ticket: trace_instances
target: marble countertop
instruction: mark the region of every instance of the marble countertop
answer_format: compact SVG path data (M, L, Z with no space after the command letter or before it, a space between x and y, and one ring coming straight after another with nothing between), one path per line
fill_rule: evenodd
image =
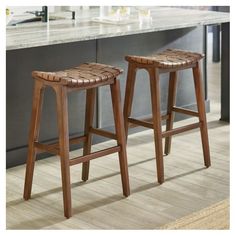
M156 7L150 7L152 20L147 22L140 22L138 18L138 12L132 11L130 22L126 22L125 24L116 23L112 24L106 23L102 23L94 21L94 17L98 17L99 13L98 9L95 9L87 11L85 10L78 13L76 20L66 19L55 20L48 23L36 22L21 24L14 26L6 26L6 50L11 50L20 49L43 46L66 43L113 37L151 32L182 28L224 23L230 21L229 13L194 10L178 8Z

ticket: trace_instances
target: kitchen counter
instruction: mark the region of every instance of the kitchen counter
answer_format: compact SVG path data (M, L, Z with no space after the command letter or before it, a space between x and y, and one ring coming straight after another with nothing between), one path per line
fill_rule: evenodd
M221 119L229 120L229 13L214 12L176 8L156 7L151 7L152 22L138 22L138 10L133 9L129 23L120 22L115 24L101 23L93 21L93 17L99 17L99 10L94 10L77 12L77 20L65 19L55 20L48 23L36 22L6 27L6 121L7 167L26 163L28 132L32 106L32 97L34 81L31 77L31 71L36 70L55 71L73 67L85 62L95 62L113 65L124 69L124 73L119 76L123 103L127 72L127 63L124 59L125 55L131 54L146 55L155 53L170 48L176 48L206 53L206 44L207 26L213 24L220 24L222 28L222 86L222 106ZM51 89L45 90L43 111L41 123L40 141L56 141L58 134L56 116L55 94ZM147 72L140 70L137 74L132 115L137 118L149 117L151 113L150 100L150 91ZM105 86L98 89L94 121L94 126L110 130L114 129L109 87ZM85 105L85 93L82 91L78 93L71 93L69 97L69 113L70 135L78 135L83 134ZM193 81L188 79L192 76L191 70L179 71L179 79L177 98L177 105L187 109L196 109L196 102L193 87ZM163 114L166 110L168 83L168 74L163 74L161 84L161 107ZM205 92L205 103L208 112L210 102L207 92L207 60L202 60L202 70ZM99 142L104 141L95 136L93 142ZM186 117L175 116L178 120ZM129 130L134 133L140 130Z
M63 20L55 20L48 23L36 22L21 24L14 26L8 26L6 29L6 49L9 50L19 49L58 44L75 42L114 37L161 31L182 28L193 27L203 25L219 24L222 23L229 22L229 13L224 13L209 11L203 11L177 8L161 7L150 7L151 11L152 22L142 24L138 19L138 11L132 8L132 13L130 19L130 23L125 24L119 23L115 24L101 23L91 20L94 18L99 16L99 11L98 9L78 11L76 20L67 19Z

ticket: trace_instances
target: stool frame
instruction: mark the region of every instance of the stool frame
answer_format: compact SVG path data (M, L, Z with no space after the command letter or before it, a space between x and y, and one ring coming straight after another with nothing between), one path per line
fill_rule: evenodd
M204 156L204 163L207 168L211 165L210 156L208 136L206 116L204 98L204 94L200 70L199 63L198 61L191 64L169 68L158 68L152 64L147 64L129 61L124 104L124 111L123 109L126 138L128 137L128 127L142 126L154 130L154 137L156 161L157 179L161 185L164 181L163 147L162 138L165 138L164 154L169 155L171 148L171 141L172 135L178 134L196 128L200 128L203 152ZM137 69L144 69L149 73L152 112L152 117L144 120L140 120L130 117L131 113L134 91ZM197 106L198 112L178 107L175 106L177 89L177 71L186 69L192 69L194 82ZM170 73L169 80L167 111L166 115L161 115L160 86L160 73ZM192 116L195 116L199 118L199 122L173 129L174 117L174 112L177 112ZM162 120L166 120L166 131L162 131Z
M64 214L66 218L70 218L72 215L71 184L70 177L70 166L81 163L83 163L82 174L82 178L85 182L88 178L89 172L89 166L90 160L117 152L118 152L123 191L123 195L127 197L130 193L126 147L126 143L124 129L124 124L121 104L119 80L115 78L106 82L84 88L73 88L57 83L43 80L39 78L35 78L35 84L33 98L32 111L28 145L28 154L26 168L24 191L23 195L25 200L29 200L31 196L34 168L37 153L47 152L60 156L63 197L64 209ZM52 87L56 94L58 127L59 135L59 142L51 144L40 143L39 140L40 121L44 90L46 86ZM115 125L115 134L110 132L92 127L95 101L96 88L104 85L110 85L111 94ZM68 93L75 90L81 90L86 88L86 101L85 122L84 135L79 137L69 138L68 121ZM98 151L91 153L92 138L92 134L100 135L109 138L117 140L117 146ZM83 151L83 156L78 157L71 159L69 157L69 145L79 143L84 142Z

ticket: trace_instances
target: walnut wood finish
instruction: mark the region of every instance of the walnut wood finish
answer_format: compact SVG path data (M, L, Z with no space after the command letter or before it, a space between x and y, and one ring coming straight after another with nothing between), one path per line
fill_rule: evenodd
M108 131L95 128L91 127L89 131L91 133L98 135L103 136L110 139L114 139L117 140L117 138L116 134L112 133Z
M151 121L144 120L140 120L132 118L128 118L127 121L127 123L132 124L132 126L130 124L129 127L133 127L135 126L133 125L138 126L142 126L144 127L153 129L153 123L149 122ZM153 120L152 118L151 120Z
M162 137L164 138L169 137L173 135L179 134L183 132L198 128L201 126L201 123L199 122L195 123L194 123L180 127L166 131L162 132Z
M85 162L85 163L93 159L94 159L111 154L115 153L116 152L120 152L121 148L120 146L115 146L110 148L109 148L99 151L94 152L89 154L77 157L70 159L70 165L73 165Z
M200 70L199 65L199 63L197 63L197 66L193 68L193 72L195 89L197 104L199 116L199 122L201 123L200 127L201 135L202 145L204 156L204 162L206 167L208 167L211 165L210 156L209 144L208 135L207 125L205 108L204 97L203 87L202 82Z
M138 126L142 126L153 129L153 118L151 117L140 120L134 118L130 118L129 116L128 121L128 127L131 128ZM161 118L163 120L165 120L169 118L169 115L165 114L167 115L162 115Z
M121 148L119 152L119 159L121 176L123 189L123 194L124 196L128 196L130 195L130 191L128 173L127 155L126 148L126 141L125 136L124 123L121 105L120 89L120 85L118 80L115 80L115 83L111 84L110 86L112 101L113 113L114 115L115 127L117 138L117 143L120 147Z
M154 131L154 139L156 156L157 174L158 183L164 183L163 151L162 146L162 138L165 138L165 148L164 153L169 155L171 147L171 136L177 134L200 127L205 166L210 167L210 154L206 119L204 98L200 73L199 64L198 62L205 56L199 53L175 49L168 49L160 53L155 55L143 57L144 56L126 56L125 59L129 62L128 66L129 70L128 69L124 108L124 118L126 135L128 135L128 127L133 127L138 125L153 129ZM150 123L149 120L140 120L130 117L133 97L135 76L137 69L145 69L149 72L150 82L151 99L152 109L152 118ZM177 74L178 70L184 70L189 68L193 69L193 73L198 112L180 108L175 106L177 87ZM160 109L160 73L170 73L167 109L167 114L163 116ZM174 129L173 130L174 114L176 111L187 115L199 117L199 122L187 125ZM166 119L166 131L162 132L161 128L161 120L163 120Z
M66 87L57 85L59 86L54 86L55 93L56 91L57 111L58 126L59 134L59 149L61 165L62 187L63 192L64 214L66 218L70 218L72 214L71 205L71 190L70 181L69 148L69 143L68 110L68 101Z
M64 214L66 218L70 218L72 214L71 186L70 177L70 166L76 164L83 163L82 174L82 178L85 182L88 178L89 172L89 161L96 158L105 156L114 153L118 151L123 191L123 196L130 196L130 191L128 173L125 135L123 117L121 105L119 81L115 78L123 71L118 68L96 63L88 63L68 70L57 72L48 72L34 71L32 74L35 79L35 85L29 139L29 144L24 191L24 199L27 200L30 198L33 178L34 165L37 153L46 152L59 155L61 163L62 188L63 192ZM43 91L46 86L52 87L55 91L57 104L57 113L59 137L59 143L48 144L40 143L38 141L40 122L40 117L42 105ZM115 135L107 131L100 130L92 127L95 102L95 93L96 88L105 85L110 85L114 116L114 121L116 129ZM85 124L84 135L80 137L69 138L68 117L68 93L74 90L79 90L86 89L86 101ZM92 153L91 154L92 136L93 133L117 140L117 146L116 146ZM77 143L84 141L83 156L71 159L69 157L69 145Z
M154 138L155 148L156 158L157 178L159 183L162 184L164 181L164 175L163 156L163 151L161 133L162 133L161 116L161 112L160 103L161 105L160 96L160 78L158 73L157 73L155 68L153 68L148 70L150 78L150 82L151 100L152 110L153 120Z
M59 155L59 144L58 142L56 143L47 144L45 143L34 142L34 145L36 149L38 154L41 153L46 152L51 153L57 155ZM82 136L78 137L70 138L69 143L72 144L78 144L85 141L86 140L86 136Z
M124 107L123 111L124 117L124 125L126 137L127 140L128 132L128 118L130 117L131 113L132 104L134 91L135 83L136 71L135 64L133 63L129 63L128 68L128 74L127 76L128 78L126 82L126 87L124 103Z
M60 154L59 151L59 143L53 144L47 144L36 142L34 142L34 146L37 152L37 154L45 152L47 152L51 153L55 155L59 155Z
M32 108L31 121L29 134L28 149L28 154L26 166L25 180L24 189L24 199L27 200L31 197L31 193L33 177L34 167L36 156L36 151L34 147L34 142L38 142L39 132L39 127L41 115L42 107L43 96L44 92L43 85L44 84L39 81L35 81L35 85L34 89L33 100Z
M88 89L86 92L86 103L85 120L85 124L84 133L86 137L86 139L84 143L83 151L83 155L85 155L90 154L91 150L92 136L91 132L89 131L93 124L94 109L95 103L95 98L96 92L95 88L91 88L93 89ZM89 167L90 163L89 161L82 163L82 179L83 181L87 181L88 180L89 172Z
M167 109L167 113L169 116L167 120L166 121L166 131L173 129L174 114L173 107L175 105L176 101L177 83L177 72L170 72L169 85L168 96ZM165 138L165 147L164 152L167 156L170 152L171 146L171 136Z
M176 106L172 107L172 109L175 113L176 112L184 114L191 116L199 117L199 113L188 109L176 107L174 107Z

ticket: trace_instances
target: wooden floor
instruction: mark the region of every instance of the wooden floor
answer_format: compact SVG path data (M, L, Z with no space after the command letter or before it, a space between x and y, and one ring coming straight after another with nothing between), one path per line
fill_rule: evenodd
M63 212L59 158L53 157L36 162L32 199L25 202L22 197L25 169L25 165L12 168L7 170L6 180L7 190L7 202L6 221L7 229L155 229L160 226L204 208L229 197L229 123L219 122L219 64L210 63L209 68L210 73L209 94L211 101L211 112L207 114L212 164L210 168L204 168L200 136L198 130L196 130L173 137L172 153L164 158L166 183L159 185L156 180L156 171L152 129L129 136L128 143L128 157L131 194L127 199L122 196L122 192L117 153L113 155L91 161L90 179L85 183L81 182L81 166L71 166L73 218L64 219ZM112 145L113 141L95 145L93 151ZM176 126L188 123L196 119L190 119L176 123ZM78 155L78 151L73 151L71 156Z

